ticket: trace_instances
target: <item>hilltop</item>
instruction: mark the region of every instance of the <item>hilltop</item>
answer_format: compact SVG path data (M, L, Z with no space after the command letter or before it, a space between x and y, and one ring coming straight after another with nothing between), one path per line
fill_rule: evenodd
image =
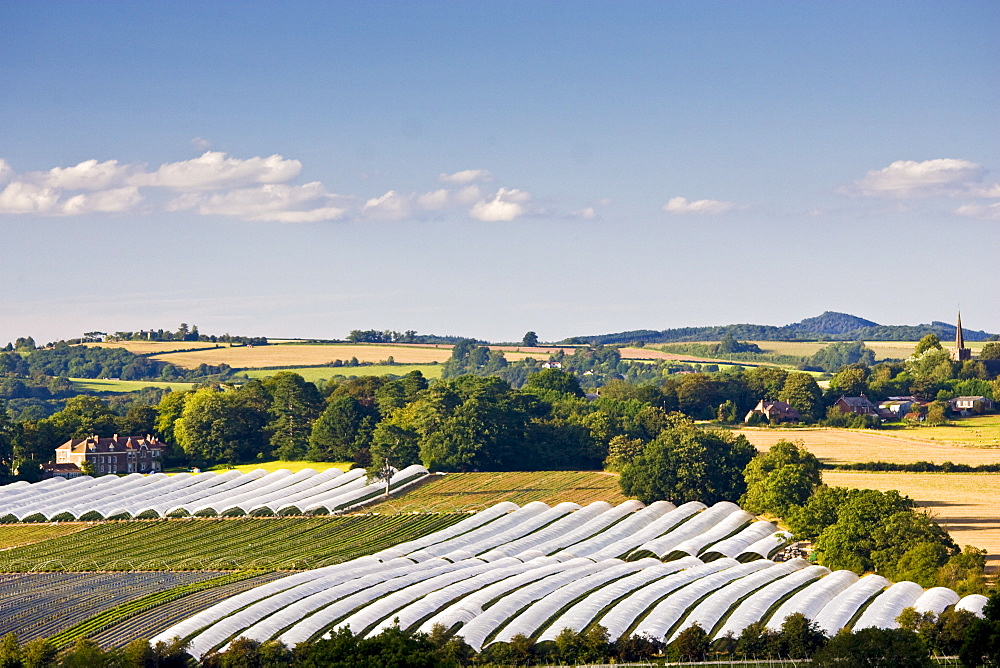
M823 340L914 341L932 333L944 341L955 339L956 325L938 321L929 324L909 325L884 325L850 314L827 311L820 315L782 326L750 324L745 323L716 326L689 327L660 330L637 330L607 334L572 337L566 343L594 343L609 344L637 342L654 343L719 340L727 333L740 340L768 341ZM980 341L988 339L993 335L985 331L963 328L966 341Z

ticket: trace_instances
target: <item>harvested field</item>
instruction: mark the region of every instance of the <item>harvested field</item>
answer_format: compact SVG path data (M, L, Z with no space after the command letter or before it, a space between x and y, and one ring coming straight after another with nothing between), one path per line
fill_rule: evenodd
M907 428L901 432L895 432L933 441L944 441L969 446L993 448L1000 448L1000 416L995 414L956 419L948 425ZM997 450L997 457L1000 462L1000 450Z
M218 365L224 363L236 368L244 368L310 366L328 364L337 359L346 361L355 356L359 361L378 362L393 356L395 362L402 364L422 364L447 361L451 354L451 346L436 347L368 344L283 344L265 346L222 348L155 355L152 359L168 362L182 368L195 368L201 364Z
M90 343L82 344L89 347L98 347L124 349L136 354L165 353L173 351L209 348L216 346L228 346L228 343L219 343L188 341L124 341L125 342Z
M296 372L306 380L312 382L323 380L328 380L336 376L352 377L391 375L402 376L414 370L420 371L426 379L441 378L442 365L436 364L394 364L351 367L306 367L277 370L265 369L251 369L238 374L250 378L264 378L272 376L282 371Z
M627 500L618 487L618 475L592 471L550 471L544 472L459 473L438 475L392 500L367 507L365 511L387 514L418 511L435 512L458 512L484 509L502 501L510 501L521 505L533 501L541 501L551 505L566 501L575 502L584 505L598 500L616 504Z
M766 450L780 440L802 441L808 450L818 457L823 464L838 464L877 461L904 463L926 461L938 464L948 462L973 465L1000 463L1000 449L964 446L958 443L940 442L913 437L909 434L923 434L923 428L898 432L816 428L774 429L758 429L737 429L759 450Z
M894 489L913 498L921 507L926 508L937 521L949 531L956 542L961 545L969 544L988 551L988 568L995 573L1000 569L1000 474L889 473L880 473L837 471L823 471L824 482L829 485L885 491Z
M708 358L703 358L687 355L673 353L669 353L649 348L636 348L626 347L619 350L622 359L643 360L662 360L683 361L701 363L708 363L729 364L731 360Z

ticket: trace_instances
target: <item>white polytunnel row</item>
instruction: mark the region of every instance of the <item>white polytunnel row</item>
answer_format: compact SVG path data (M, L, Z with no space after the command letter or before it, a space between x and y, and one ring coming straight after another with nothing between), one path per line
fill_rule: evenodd
M176 636L189 639L192 654L200 657L243 636L259 641L276 639L289 645L328 636L342 627L369 637L394 626L410 631L428 632L439 624L477 650L522 635L541 641L553 641L564 628L579 632L599 623L613 639L636 633L668 642L696 623L715 640L736 636L756 621L776 630L788 616L800 612L831 636L842 628L895 628L897 615L906 607L939 614L952 606L982 615L985 596L959 598L951 589L936 587L926 591L912 581L892 584L876 574L860 578L847 570L833 572L799 558L778 562L766 559L789 540L772 524L758 520L727 501L708 507L697 502L682 504L625 502L613 507L601 501L587 505L501 502L438 532L344 563L291 575L231 597L161 632L151 642L168 641ZM269 489L275 479L262 479L257 491ZM770 540L758 553L751 548L764 540Z
M364 469L353 469L345 473L333 468L320 472L308 468L295 473L285 469L269 472L259 469L246 473L236 471L145 475L136 473L123 476L80 477L68 480L58 477L30 484L16 483L0 487L0 522L97 520L106 519L153 519L162 517L200 515L217 516L330 514L356 506L384 494L385 482L368 480ZM422 466L414 465L395 472L390 479L390 491L395 492L420 480L428 471Z

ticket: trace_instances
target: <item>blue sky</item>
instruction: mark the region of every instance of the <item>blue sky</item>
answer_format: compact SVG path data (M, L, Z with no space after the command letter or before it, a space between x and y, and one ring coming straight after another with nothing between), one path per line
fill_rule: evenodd
M736 322L784 324L830 309L889 324L950 320L960 303L966 326L1000 332L995 286L1000 224L1000 7L996 2L607 2L38 3L0 2L0 343L28 334L43 342L88 332L174 327L183 320L211 333L333 338L356 328L395 329L516 341L529 328L548 341L578 334Z

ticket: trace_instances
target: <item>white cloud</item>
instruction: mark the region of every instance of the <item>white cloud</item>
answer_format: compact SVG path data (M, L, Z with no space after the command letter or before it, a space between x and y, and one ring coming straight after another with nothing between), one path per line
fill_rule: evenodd
M301 186L281 184L268 184L253 188L242 188L220 193L190 193L176 198L168 208L175 210L195 208L203 215L217 215L232 216L254 221L271 221L293 223L316 222L340 219L348 209L340 197L327 192L320 182L312 182Z
M525 213L524 203L530 199L530 194L517 189L500 188L491 200L481 200L475 204L469 212L470 216L480 221L489 222L512 221Z
M854 182L852 190L866 196L873 196L903 198L945 195L953 196L966 194L978 190L982 191L981 183L984 173L982 165L963 159L942 158L919 162L906 160L895 161L883 169L870 171L861 179Z
M956 209L956 213L963 216L988 220L1000 220L1000 202L989 204L972 203L963 205Z
M143 199L136 186L127 186L121 188L94 192L87 194L79 194L71 197L59 207L59 213L63 215L75 215L98 212L107 213L118 213L133 210Z
M482 192L478 185L471 185L457 191L455 194L455 199L461 204L471 204L480 200L483 198Z
M4 184L13 178L14 174L13 170L10 166L4 159L0 159L0 185Z
M119 164L117 160L110 160L103 162L99 162L95 159L91 159L70 167L56 167L43 174L28 176L38 179L41 183L48 187L66 190L101 190L123 185L129 173L135 171L135 168Z
M362 217L377 220L397 220L405 218L411 214L413 207L413 197L399 194L391 190L380 197L367 200L362 210Z
M448 205L450 198L450 192L446 189L441 189L423 194L417 197L417 205L422 209L428 211L433 211L441 209Z
M449 174L443 173L439 175L438 180L443 183L458 185L472 183L478 181L492 181L492 175L488 170L482 169L468 169Z
M51 213L55 208L58 202L59 194L55 189L39 186L21 181L12 181L0 193L0 213L24 214L26 213L45 214Z
M279 155L273 155L266 158L255 157L244 160L228 157L226 153L209 151L196 159L164 164L154 172L136 175L131 182L139 186L158 186L181 190L210 190L226 188L236 188L258 184L273 184L286 182L296 177L301 172L302 166L298 160L286 159Z
M596 210L592 207L588 207L583 209L571 212L571 216L577 218L587 219L588 220L597 218Z
M191 140L191 145L195 150L200 151L206 151L211 148L212 144L210 141L201 137L196 137Z
M735 205L731 202L706 199L691 201L684 197L674 197L669 200L667 204L661 208L667 212L680 215L687 214L720 214L725 213L733 209Z

